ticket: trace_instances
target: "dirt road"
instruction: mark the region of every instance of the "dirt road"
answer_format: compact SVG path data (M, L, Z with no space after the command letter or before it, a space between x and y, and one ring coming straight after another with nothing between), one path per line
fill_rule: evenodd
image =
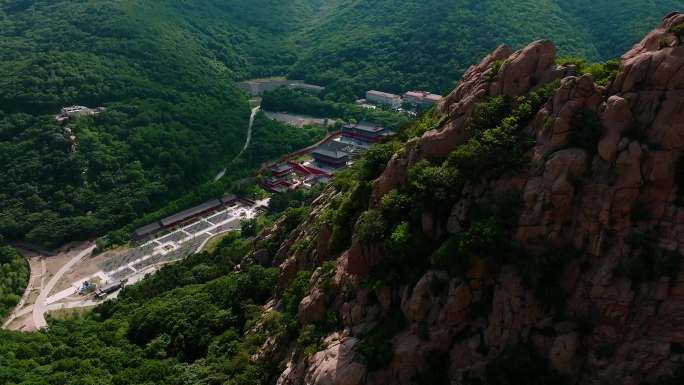
M57 271L57 272L47 283L42 289L33 307L33 320L34 324L37 329L42 329L47 327L47 323L45 319L45 313L47 310L47 305L46 301L49 294L54 288L65 273L71 269L76 264L82 260L86 256L92 253L96 246L94 244L80 252Z

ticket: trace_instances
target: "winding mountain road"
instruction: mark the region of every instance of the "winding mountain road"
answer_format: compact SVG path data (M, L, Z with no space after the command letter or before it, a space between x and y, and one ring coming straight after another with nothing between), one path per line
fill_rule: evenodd
M45 319L45 313L47 309L47 299L50 293L61 279L63 275L86 256L92 253L96 246L93 244L79 253L58 270L57 272L42 289L34 304L32 317L36 329L43 329L47 327L47 323Z
M256 115L259 111L261 107L257 106L252 109L247 131L247 137L244 146L240 152L231 162L237 159L248 149L251 142L253 125L255 120ZM227 168L225 168L215 176L214 181L215 183L219 180L224 176L227 171Z

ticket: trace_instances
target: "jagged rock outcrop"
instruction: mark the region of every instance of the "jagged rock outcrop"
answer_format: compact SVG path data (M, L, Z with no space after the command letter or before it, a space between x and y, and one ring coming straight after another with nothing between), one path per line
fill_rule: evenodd
M657 276L637 282L615 272L644 248L628 240L637 231L648 236L657 253L684 253L684 209L678 205L675 172L684 144L684 41L672 28L684 24L684 14L673 13L622 58L616 78L605 87L597 85L590 74L578 74L575 67L554 65L556 49L549 41L538 41L516 52L503 45L466 72L459 86L440 103L436 113L446 116L442 126L408 142L389 162L381 176L373 182L371 207L376 207L383 196L406 182L409 168L421 159L443 158L470 138L467 125L477 104L496 95L519 96L558 80L554 96L539 108L525 130L535 138L528 167L513 176L464 184L458 203L419 215L420 228L428 239L439 237L441 228L455 235L468 227L468 212L487 191L520 190L523 202L519 218L511 232L514 239L534 256L541 244L574 247L580 254L565 265L556 285L565 297L562 309L550 310L514 267L474 263L461 278L430 268L415 282L370 288L361 282L384 257L382 243L367 246L354 241L351 248L338 256L334 277L325 290L316 273L309 293L300 304L299 317L303 323L319 322L328 310L338 313L340 330L327 337L325 349L303 360L293 353L278 384L329 385L411 384L413 376L433 366L426 357L436 353L448 359L448 378L457 383L466 378L477 378L508 347L522 343L533 347L550 367L581 385L606 384L636 385L669 373L683 364L684 326L684 273ZM281 265L282 282L288 282L299 269L314 270L329 257L330 227L312 225L316 217L334 197L331 192L314 206L312 216L294 232L280 253L288 258ZM399 312L407 324L391 338L392 358L384 368L371 371L357 358L365 334L393 312ZM597 140L578 144L576 137L589 123L575 118L579 115L589 116L603 128ZM289 246L305 238L314 246L306 253ZM300 352L302 347L293 346L289 352Z
M505 45L500 46L477 65L471 67L464 75L458 87L437 106L437 111L450 117L444 125L438 129L429 131L422 136L407 143L405 152L397 155L391 160L383 173L374 184L374 201L378 202L380 197L405 181L408 167L423 158L440 158L445 157L468 138L466 123L471 116L476 105L487 98L503 95L513 97L519 96L538 86L560 78L572 70L567 68L554 66L556 49L552 42L541 40L532 43L525 48L515 53Z

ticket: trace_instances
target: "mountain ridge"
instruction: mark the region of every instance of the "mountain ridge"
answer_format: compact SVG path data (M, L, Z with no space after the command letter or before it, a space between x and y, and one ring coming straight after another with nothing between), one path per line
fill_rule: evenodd
M682 40L683 14L673 13L625 55L605 86L595 84L592 75L573 65L555 65L556 48L550 41L536 41L516 52L503 45L467 71L458 87L420 124L424 127L398 151L389 150L372 163L375 172L365 173L371 159L363 160L351 179L341 180L313 205L309 217L282 245L272 260L280 268L279 291L300 279L302 272L310 271L309 287L298 304L299 323L321 332L324 349L301 358L306 347L299 343L264 345L260 354L267 360L288 360L277 384L371 384L458 383L517 384L669 383L672 372L681 379L680 343L682 246L678 233L680 214L682 131L681 99L684 88L684 47ZM330 314L337 314L339 324L329 327ZM279 310L284 303L275 301L266 310Z

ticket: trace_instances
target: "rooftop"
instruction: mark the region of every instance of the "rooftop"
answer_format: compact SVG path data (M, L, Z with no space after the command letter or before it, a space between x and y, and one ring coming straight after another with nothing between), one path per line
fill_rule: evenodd
M384 92L375 90L369 90L371 91L367 91L367 95L380 96L380 97L391 98L400 98L400 96L398 95Z
M356 146L341 142L337 141L332 141L318 147L317 149L312 152L312 154L316 154L326 156L331 158L340 159L347 157L351 154L358 152L358 148Z
M425 91L409 91L404 94L405 97L410 97L420 99L426 99L430 101L438 101L443 97L440 95L435 94Z
M214 208L221 206L221 202L217 199L213 199L199 205L182 211L171 216L165 218L161 220L162 226L169 226Z
M292 169L292 166L288 164L284 163L281 163L277 165L272 167L271 170L274 172L279 173L288 171Z
M309 90L318 91L324 91L325 87L312 84L304 83L293 83L288 85L290 86L288 87L299 89Z
M157 223L153 223L139 228L134 231L135 235L139 237L143 237L151 234L159 230L162 227Z
M331 158L338 159L342 159L349 156L349 154L345 152L341 151L337 151L325 148L320 147L318 148L312 152L312 154L325 156Z
M385 130L385 128L381 126L374 124L366 122L362 122L358 124L349 124L345 125L345 128L350 129L355 129L371 133L378 133L384 130Z

